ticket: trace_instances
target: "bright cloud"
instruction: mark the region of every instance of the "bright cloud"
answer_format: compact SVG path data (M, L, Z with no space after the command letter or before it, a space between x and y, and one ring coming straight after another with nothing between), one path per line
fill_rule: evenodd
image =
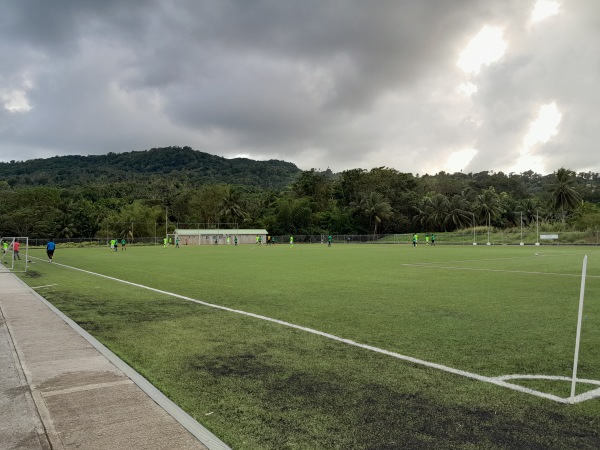
M533 152L535 146L546 143L558 133L558 126L563 118L557 106L554 102L540 107L538 114L531 124L528 133L524 138L517 162L507 171L520 173L525 171L532 170L539 173L545 173L545 168L544 160L540 155Z
M538 0L533 9L531 15L531 22L536 23L541 21L551 16L558 14L560 6L559 2L551 0Z
M470 82L463 82L458 86L457 91L467 96L471 96L472 94L476 93L478 89L476 85L474 83Z
M448 156L441 166L431 167L425 167L420 170L425 173L435 174L441 171L444 171L448 173L452 173L459 172L465 169L477 154L479 150L472 148L466 148L464 149L455 151L449 154Z
M450 173L458 172L462 170L470 163L473 158L478 152L476 149L470 148L457 151L450 154L446 162L445 167L446 171Z
M562 119L562 115L558 109L556 104L554 102L540 107L537 118L531 123L529 131L525 137L523 143L525 149L529 149L536 144L543 144L547 142L558 133L558 126Z
M499 60L505 53L507 49L507 44L504 40L502 28L496 27L492 27L485 25L476 36L472 38L466 47L460 54L457 64L466 73L475 75L479 74L482 66L487 66Z
M12 91L0 93L0 97L4 105L3 105L5 109L11 112L26 112L32 109L30 105L25 91L21 90L14 90Z

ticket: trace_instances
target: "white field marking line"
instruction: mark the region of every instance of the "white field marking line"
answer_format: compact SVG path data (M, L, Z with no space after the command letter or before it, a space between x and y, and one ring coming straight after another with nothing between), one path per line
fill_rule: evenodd
M33 289L39 289L48 287L57 286L57 284L48 284L50 285L45 285L41 286L31 287Z
M472 379L506 388L535 396L562 403L577 403L582 400L560 397L521 386L509 383L497 377L489 377L469 372L397 353L365 344L360 343L317 330L305 327L280 320L248 312L206 302L178 294L123 280L113 277L66 265L58 263L53 264L74 270L108 279L188 301L202 305L259 319L307 332L349 345L386 355L405 361Z
M416 267L421 267L439 269L461 270L472 271L494 272L523 274L542 275L567 276L565 277L576 277L580 278L582 276L579 274L570 274L550 272L522 271L513 270L497 269L468 268L460 267L442 266L431 264L411 264L405 263L401 266ZM600 278L600 276L595 276L587 275L586 278Z
M484 258L480 259L458 260L442 261L438 263L455 263L472 262L493 261L514 260L539 258L542 257L572 256L581 256L578 254L564 254L548 255L541 253L535 253L533 257L532 255L526 256L509 257L499 258ZM421 263L413 263L416 265L422 265L439 264L435 262L423 262Z
M435 262L431 262L411 263L414 265L432 265L437 264L460 263L473 262L496 261L516 260L527 259L536 259L542 257L568 256L579 256L579 254L557 254L552 256L539 253L535 253L534 256L520 256L516 257L494 258L473 259L463 260L455 260Z
M504 381L508 380L525 379L539 379L555 381L563 381L571 383L573 379L572 377L560 376L536 375L507 375L496 377L496 379ZM597 388L574 397L574 401L572 402L570 397L563 400L568 400L566 403L578 403L595 398L600 397L600 387ZM600 386L600 381L596 380L576 378L576 382L579 383Z

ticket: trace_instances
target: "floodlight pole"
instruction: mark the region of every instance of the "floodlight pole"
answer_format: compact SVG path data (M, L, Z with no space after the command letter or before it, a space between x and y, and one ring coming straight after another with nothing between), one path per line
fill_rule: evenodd
M536 243L535 245L539 246L539 214L537 208L536 210Z
M521 240L520 245L524 245L523 238L523 213L521 210L521 224L520 222L521 228Z
M472 211L473 221L473 245L477 245L476 241L476 237L475 220L475 215Z
M581 330L583 308L584 300L585 282L587 262L587 255L585 255L583 261L582 276L581 280L580 297L579 307L577 328L574 360L571 393L570 403L574 403L576 384L577 369Z

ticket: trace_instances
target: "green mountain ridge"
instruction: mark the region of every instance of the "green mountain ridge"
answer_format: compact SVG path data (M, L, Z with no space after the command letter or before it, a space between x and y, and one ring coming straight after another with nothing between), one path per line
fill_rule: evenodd
M36 159L20 162L0 163L0 179L12 186L26 185L35 186L56 186L63 187L124 182L125 181L141 181L158 175L175 178L179 181L194 186L211 183L237 184L265 188L281 188L293 182L302 171L292 163L278 160L258 161L245 158L236 158L230 159L195 150L189 147L172 146L139 151L83 156L78 155L58 156L45 159Z

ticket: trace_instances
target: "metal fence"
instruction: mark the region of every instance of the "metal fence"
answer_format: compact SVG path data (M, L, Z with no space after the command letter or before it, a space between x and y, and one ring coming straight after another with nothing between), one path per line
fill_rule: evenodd
M435 245L521 245L585 245L600 245L600 230L580 232L571 231L565 232L544 232L539 233L525 232L521 233L504 231L463 233L423 233L418 233L418 245L426 245L426 237L430 238L430 246L432 234L435 235ZM366 235L337 234L332 236L332 243L336 245L345 244L401 244L412 245L413 234L388 234ZM54 238L55 243L77 246L109 246L110 239L96 238ZM328 235L294 235L294 244L328 244ZM127 239L127 245L163 245L163 237L140 237ZM279 235L271 237L274 245L289 244L291 235ZM29 239L29 246L46 246L47 239Z

